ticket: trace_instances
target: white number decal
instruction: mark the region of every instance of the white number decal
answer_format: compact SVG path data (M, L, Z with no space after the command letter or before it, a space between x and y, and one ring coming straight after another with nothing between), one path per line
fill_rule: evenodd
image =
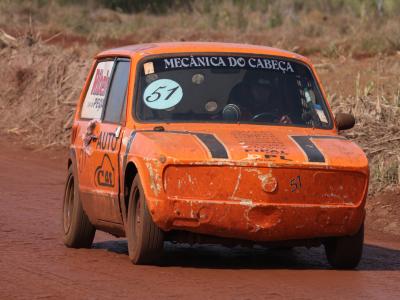
M148 86L146 88L143 95L143 100L146 105L151 108L161 110L170 108L176 105L182 100L183 94L182 87L175 81L168 79L160 79L153 82Z

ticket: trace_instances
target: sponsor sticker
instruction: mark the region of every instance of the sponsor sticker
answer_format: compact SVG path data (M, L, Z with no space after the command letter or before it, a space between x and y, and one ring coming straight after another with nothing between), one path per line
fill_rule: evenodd
M115 175L114 168L111 161L110 157L106 154L105 154L102 160L101 165L96 168L95 173L95 182L96 186L113 187L114 187L115 181Z
M194 74L192 77L192 82L195 84L199 85L203 83L204 81L204 75L202 74Z
M311 90L305 89L304 94L305 94L306 102L309 103L311 102L315 104L316 102L315 95L313 91Z
M154 67L153 62L148 62L144 64L144 74L146 75L155 73L154 72Z
M266 58L231 56L191 56L189 57L172 57L163 59L163 70L191 68L207 68L211 67L218 68L238 68L261 69L272 70L279 71L283 73L294 73L293 64L289 61L272 58Z
M328 121L324 112L322 108L319 104L314 104L314 108L321 122L326 123L328 123Z
M88 91L83 104L81 116L88 119L100 119L104 105L104 101L108 87L111 73L115 61L105 61L99 63L92 78Z
M205 110L208 112L215 112L217 110L218 106L217 102L215 101L208 101L205 105Z

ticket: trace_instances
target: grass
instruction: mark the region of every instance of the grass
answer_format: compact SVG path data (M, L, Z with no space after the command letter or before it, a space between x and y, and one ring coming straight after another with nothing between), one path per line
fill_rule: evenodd
M201 40L217 39L268 45L291 49L301 45L300 52L309 53L316 51L326 57L336 57L343 54L364 54L375 55L379 53L394 53L400 50L400 29L398 18L400 11L400 1L383 0L382 16L377 8L377 0L313 0L284 0L278 1L270 0L248 1L169 1L169 3L177 3L157 14L149 12L158 1L147 1L148 6L131 1L134 13L126 13L120 10L112 10L99 7L96 3L108 3L108 6L118 8L118 4L126 10L130 10L127 1L99 1L93 0L84 5L76 1L48 1L44 0L28 1L1 0L0 5L1 16L0 27L14 31L18 34L24 33L30 20L42 34L60 32L84 37L93 43L101 43L102 40L127 38L135 42L196 39ZM13 24L11 29L9 24Z
M363 86L361 83L361 72L359 71L355 79L355 89L354 94L346 97L342 95L332 99L331 104L335 111L341 111L350 112L355 115L357 122L355 129L342 134L357 142L365 151L369 159L371 172L372 192L381 190L388 186L400 184L400 152L398 151L400 144L400 108L397 104L400 91L400 84L391 88L392 95L384 88L382 79L387 75L376 73L377 81L367 81Z

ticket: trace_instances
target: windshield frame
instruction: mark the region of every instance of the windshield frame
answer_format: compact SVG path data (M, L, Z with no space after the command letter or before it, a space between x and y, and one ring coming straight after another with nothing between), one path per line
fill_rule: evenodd
M136 64L135 79L135 83L132 102L131 114L136 124L142 124L218 124L229 124L234 125L241 124L246 125L269 126L280 126L300 128L313 128L321 130L332 130L334 127L334 118L331 110L326 98L325 98L321 88L320 83L309 64L298 59L281 56L256 53L226 52L173 52L171 53L166 53L150 55L147 55L139 59ZM313 80L314 80L317 91L320 95L322 100L322 105L325 111L328 112L329 121L326 127L315 127L312 125L291 124L260 122L232 122L220 120L211 121L181 120L168 121L162 120L151 120L147 121L140 118L136 109L139 105L138 100L140 73L145 63L154 59L179 57L184 56L197 56L195 55L204 56L210 56L214 55L223 56L232 56L255 57L270 59L281 59L300 64L306 67L310 73Z

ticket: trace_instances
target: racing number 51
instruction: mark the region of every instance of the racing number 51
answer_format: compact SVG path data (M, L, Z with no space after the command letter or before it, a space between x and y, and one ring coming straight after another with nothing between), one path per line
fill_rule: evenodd
M301 183L301 179L300 174L299 176L295 176L297 177L291 179L289 183L291 188L291 192L294 192L300 189L301 189L302 185Z
M167 87L165 86L160 86L155 90L150 94L150 95L146 97L146 101L149 102L154 102L160 100L161 97L161 93L158 91ZM177 87L173 88L167 90L167 92L170 92L164 100L167 101L175 92L179 87L178 85ZM149 99L154 95L157 96L153 99Z

